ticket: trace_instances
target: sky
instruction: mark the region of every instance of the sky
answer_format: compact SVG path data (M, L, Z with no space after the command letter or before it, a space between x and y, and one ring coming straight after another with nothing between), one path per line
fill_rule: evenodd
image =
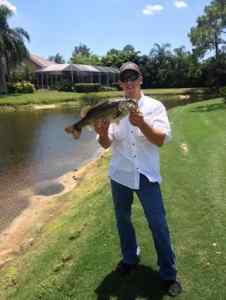
M192 46L188 36L192 26L196 26L197 17L203 14L205 5L210 4L211 0L104 0L13 0L0 0L0 4L6 4L14 13L9 21L10 27L22 27L29 33L31 41L26 44L31 53L39 55L46 58L59 52L67 61L70 59L73 49L81 43L86 44L92 53L102 56L106 54L111 48L121 49L128 44L134 45L135 49L143 54L148 54L155 43L163 44L170 42L172 49L182 46L185 46L187 50L191 50Z

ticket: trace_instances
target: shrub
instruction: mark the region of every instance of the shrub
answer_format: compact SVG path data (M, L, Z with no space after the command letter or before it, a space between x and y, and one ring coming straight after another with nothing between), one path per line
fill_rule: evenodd
M72 83L66 80L65 80L60 83L59 84L57 87L57 89L58 91L71 92L75 91L74 86Z
M8 92L11 93L33 93L35 90L35 88L33 84L29 82L25 81L20 81L22 82L12 83L8 83Z
M223 97L225 104L226 102L226 86L220 89L220 96Z
M110 91L117 91L117 88L116 87L108 86L101 86L101 91L107 92Z
M97 92L101 90L101 85L97 83L78 83L74 85L75 91L77 92L84 93Z
M9 82L7 83L7 87L8 93L10 93L11 94L16 92L16 88L14 83Z
M112 82L112 87L119 91L121 90L121 88L118 82L114 82L113 84Z

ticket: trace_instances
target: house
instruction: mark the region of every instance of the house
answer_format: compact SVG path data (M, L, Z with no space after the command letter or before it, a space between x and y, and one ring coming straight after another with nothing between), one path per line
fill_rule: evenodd
M74 84L75 83L100 83L98 84L109 86L118 81L119 77L119 69L112 67L98 66L75 64L58 64L54 62L44 59L36 55L31 54L29 58L25 62L31 71L35 73L35 77L34 81L36 88L48 89L49 88L53 89L57 87L61 83L66 81L66 82Z

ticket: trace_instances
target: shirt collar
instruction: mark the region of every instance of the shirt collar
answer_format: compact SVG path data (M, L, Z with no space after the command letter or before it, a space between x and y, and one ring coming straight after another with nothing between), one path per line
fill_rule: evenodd
M144 94L142 90L141 92L141 96L139 100L138 101L138 107L140 108L143 104L144 98Z

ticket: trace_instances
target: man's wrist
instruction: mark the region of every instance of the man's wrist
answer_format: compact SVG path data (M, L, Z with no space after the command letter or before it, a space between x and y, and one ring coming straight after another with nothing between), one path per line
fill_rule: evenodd
M102 139L108 139L109 137L108 136L108 132L104 133L99 134L99 138Z
M101 146L105 148L106 148L110 147L111 143L111 139L110 141L108 134L102 134L98 136L100 137L99 138L98 140Z
M145 129L147 125L144 119L140 124L139 128L141 131L145 130ZM150 126L149 125L149 127L150 127Z

